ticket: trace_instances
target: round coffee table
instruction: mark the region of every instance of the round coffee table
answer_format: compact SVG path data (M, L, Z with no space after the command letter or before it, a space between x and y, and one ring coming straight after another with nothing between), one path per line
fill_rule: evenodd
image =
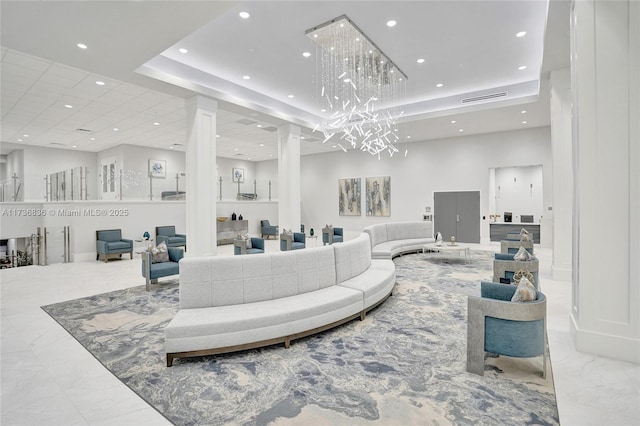
M451 253L457 253L465 257L465 263L469 263L470 259L470 247L463 244L457 243L456 244L444 243L441 245L437 245L434 243L430 243L423 245L422 250L423 254L430 252L434 252L439 253L443 255Z

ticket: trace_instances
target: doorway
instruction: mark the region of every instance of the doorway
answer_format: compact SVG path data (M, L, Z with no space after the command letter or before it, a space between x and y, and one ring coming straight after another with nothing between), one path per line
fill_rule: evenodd
M447 241L454 235L457 242L480 243L480 191L461 191L459 192L434 192L434 233L439 232L443 235L443 240Z

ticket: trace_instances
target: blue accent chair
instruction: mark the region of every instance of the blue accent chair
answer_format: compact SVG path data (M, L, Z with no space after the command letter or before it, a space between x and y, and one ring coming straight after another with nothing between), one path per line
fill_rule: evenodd
M517 286L490 282L481 282L481 297L473 296L468 297L467 369L468 372L483 375L485 353L524 358L543 356L542 377L546 377L546 296L538 291L536 300L531 302L510 302Z
M175 230L175 226L157 226L156 229L156 245L165 242L168 247L184 247L186 252L186 234L176 234Z
M306 246L306 237L304 233L297 233L290 234L286 234L284 233L280 234L280 251L287 251L300 249L304 249Z
M96 230L96 247L97 255L96 260L99 260L101 255L103 258L105 263L107 263L109 258L113 258L115 257L120 258L123 253L129 253L132 260L133 256L133 240L127 239L123 239L121 233L121 229L114 229L110 230Z
M234 255L256 254L260 254L265 252L264 247L264 239L257 237L251 237L251 248L247 249L246 244L244 240L234 239Z
M150 284L154 284L157 283L158 278L179 274L179 261L184 257L184 252L182 248L168 247L169 262L152 263L152 253L149 251L144 251L141 253L142 261L142 275L146 281L146 290L150 291Z
M261 220L261 230L262 238L269 238L269 236L274 236L274 240L278 235L278 226L271 226L269 220Z
M538 276L539 266L539 260L523 261L518 261L514 260L515 253L511 254L501 253L494 253L493 271L494 269L493 281L499 283L501 278L508 279L510 283L512 283L515 272L522 270L528 271L533 275L534 281L533 283L536 289L539 290L539 280Z
M343 228L338 228L326 227L322 229L322 235L323 245L336 243L344 241L343 232Z

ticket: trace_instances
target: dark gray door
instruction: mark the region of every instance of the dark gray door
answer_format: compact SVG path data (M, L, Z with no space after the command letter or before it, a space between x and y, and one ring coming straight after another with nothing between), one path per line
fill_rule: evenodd
M433 229L434 233L441 232L444 241L449 241L451 236L456 236L456 192L436 192L434 195L434 225Z
M463 191L461 192L438 192L434 193L434 232L441 232L445 241L449 240L451 236L455 236L457 241L471 243L480 243L480 195L479 191Z

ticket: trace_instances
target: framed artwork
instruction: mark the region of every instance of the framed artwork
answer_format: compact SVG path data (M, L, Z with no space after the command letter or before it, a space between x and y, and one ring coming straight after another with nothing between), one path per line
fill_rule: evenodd
M390 176L386 176L382 177L366 177L366 216L390 216Z
M244 183L244 169L242 168L232 168L232 181L235 183Z
M361 178L350 178L348 179L339 179L339 216L361 216Z
M166 160L157 160L149 159L149 176L157 178L166 178Z

